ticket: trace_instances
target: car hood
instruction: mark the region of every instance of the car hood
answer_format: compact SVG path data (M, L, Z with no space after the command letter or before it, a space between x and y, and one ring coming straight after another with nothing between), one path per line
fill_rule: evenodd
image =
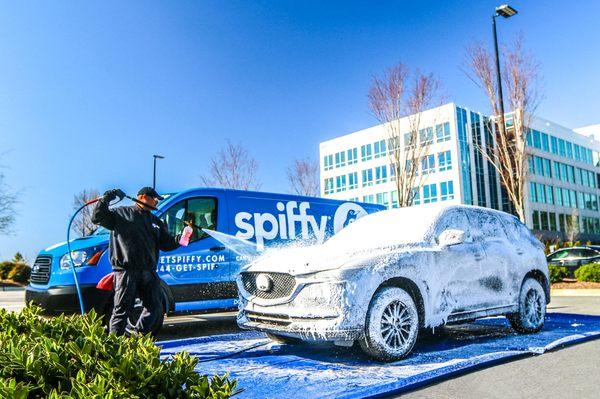
M70 243L71 250L74 251L81 249L93 247L103 245L108 245L109 235L92 235L71 240ZM54 245L44 249L41 253L50 255L58 257L68 253L68 247L66 241Z
M244 272L274 272L287 273L295 276L336 269L360 267L369 265L374 266L387 264L390 260L399 261L404 258L410 258L424 251L431 251L431 247L427 245L406 245L384 246L375 248L356 250L349 249L342 251L332 251L325 244L311 246L293 247L267 250L266 252L243 269Z

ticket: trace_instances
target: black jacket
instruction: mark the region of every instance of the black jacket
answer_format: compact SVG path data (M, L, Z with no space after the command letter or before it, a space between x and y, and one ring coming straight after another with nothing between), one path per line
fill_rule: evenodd
M136 205L119 207L109 210L108 201L102 199L97 203L92 216L92 222L111 230L109 247L110 261L114 270L156 270L159 250L168 251L178 248L179 244L175 238L170 235L163 221L149 211L143 210Z

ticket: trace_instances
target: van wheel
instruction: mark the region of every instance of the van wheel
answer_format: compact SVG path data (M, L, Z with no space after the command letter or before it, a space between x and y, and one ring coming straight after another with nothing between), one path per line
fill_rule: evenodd
M532 278L528 278L522 285L519 296L519 312L507 315L507 317L511 325L517 332L525 334L538 332L544 325L546 310L546 298L544 290L541 284L536 280Z
M364 338L359 341L363 351L370 356L381 361L397 361L407 356L412 350L416 342L419 331L419 317L416 305L410 294L401 288L393 287L387 287L377 291L370 303L366 318Z
M296 345L301 343L302 341L301 340L297 338L289 337L271 333L266 333L267 337L273 341L279 343L289 345Z
M133 311L129 318L127 323L126 330L132 330L137 322L143 310L143 306L140 299L136 297L136 299ZM103 316L103 323L108 329L110 322L114 305L114 298L112 294L106 304L104 309ZM166 312L166 307L163 298L161 301L163 311L159 315L155 323L152 327L150 333L152 336L156 337L156 336L162 327L164 321L164 317Z

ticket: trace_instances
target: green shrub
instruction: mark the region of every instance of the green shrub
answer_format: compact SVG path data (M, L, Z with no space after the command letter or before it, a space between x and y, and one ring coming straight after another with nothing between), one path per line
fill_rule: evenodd
M550 278L551 284L561 282L564 278L568 277L569 273L568 269L566 267L549 265Z
M0 280L4 280L8 278L8 275L13 268L14 267L14 263L9 261L4 261L6 262L0 262Z
M148 336L125 337L107 333L98 316L94 312L81 316L61 316L49 319L41 317L41 309L36 306L28 306L18 313L0 309L0 397L23 398L64 398L81 399L110 398L114 399L129 398L205 398L218 399L227 398L238 393L235 380L229 380L227 376L210 378L198 374L195 369L199 361L186 353L179 353L165 360L160 360L160 350Z
M589 264L579 267L575 272L575 276L578 281L589 282L600 282L600 264Z
M18 283L26 284L29 280L31 273L31 269L28 265L21 263L16 263L8 274L8 279Z

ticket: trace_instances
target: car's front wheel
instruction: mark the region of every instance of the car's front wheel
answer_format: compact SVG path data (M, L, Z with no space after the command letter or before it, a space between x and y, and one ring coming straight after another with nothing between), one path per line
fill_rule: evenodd
M544 325L546 310L546 298L544 290L541 284L536 280L532 278L528 278L523 284L520 291L519 300L519 312L507 315L509 322L516 331L523 334L538 332Z
M364 338L360 342L362 350L370 356L381 361L394 361L402 359L410 353L416 342L419 331L419 317L417 308L413 299L409 293L399 287L386 287L377 291L370 303L366 319Z

